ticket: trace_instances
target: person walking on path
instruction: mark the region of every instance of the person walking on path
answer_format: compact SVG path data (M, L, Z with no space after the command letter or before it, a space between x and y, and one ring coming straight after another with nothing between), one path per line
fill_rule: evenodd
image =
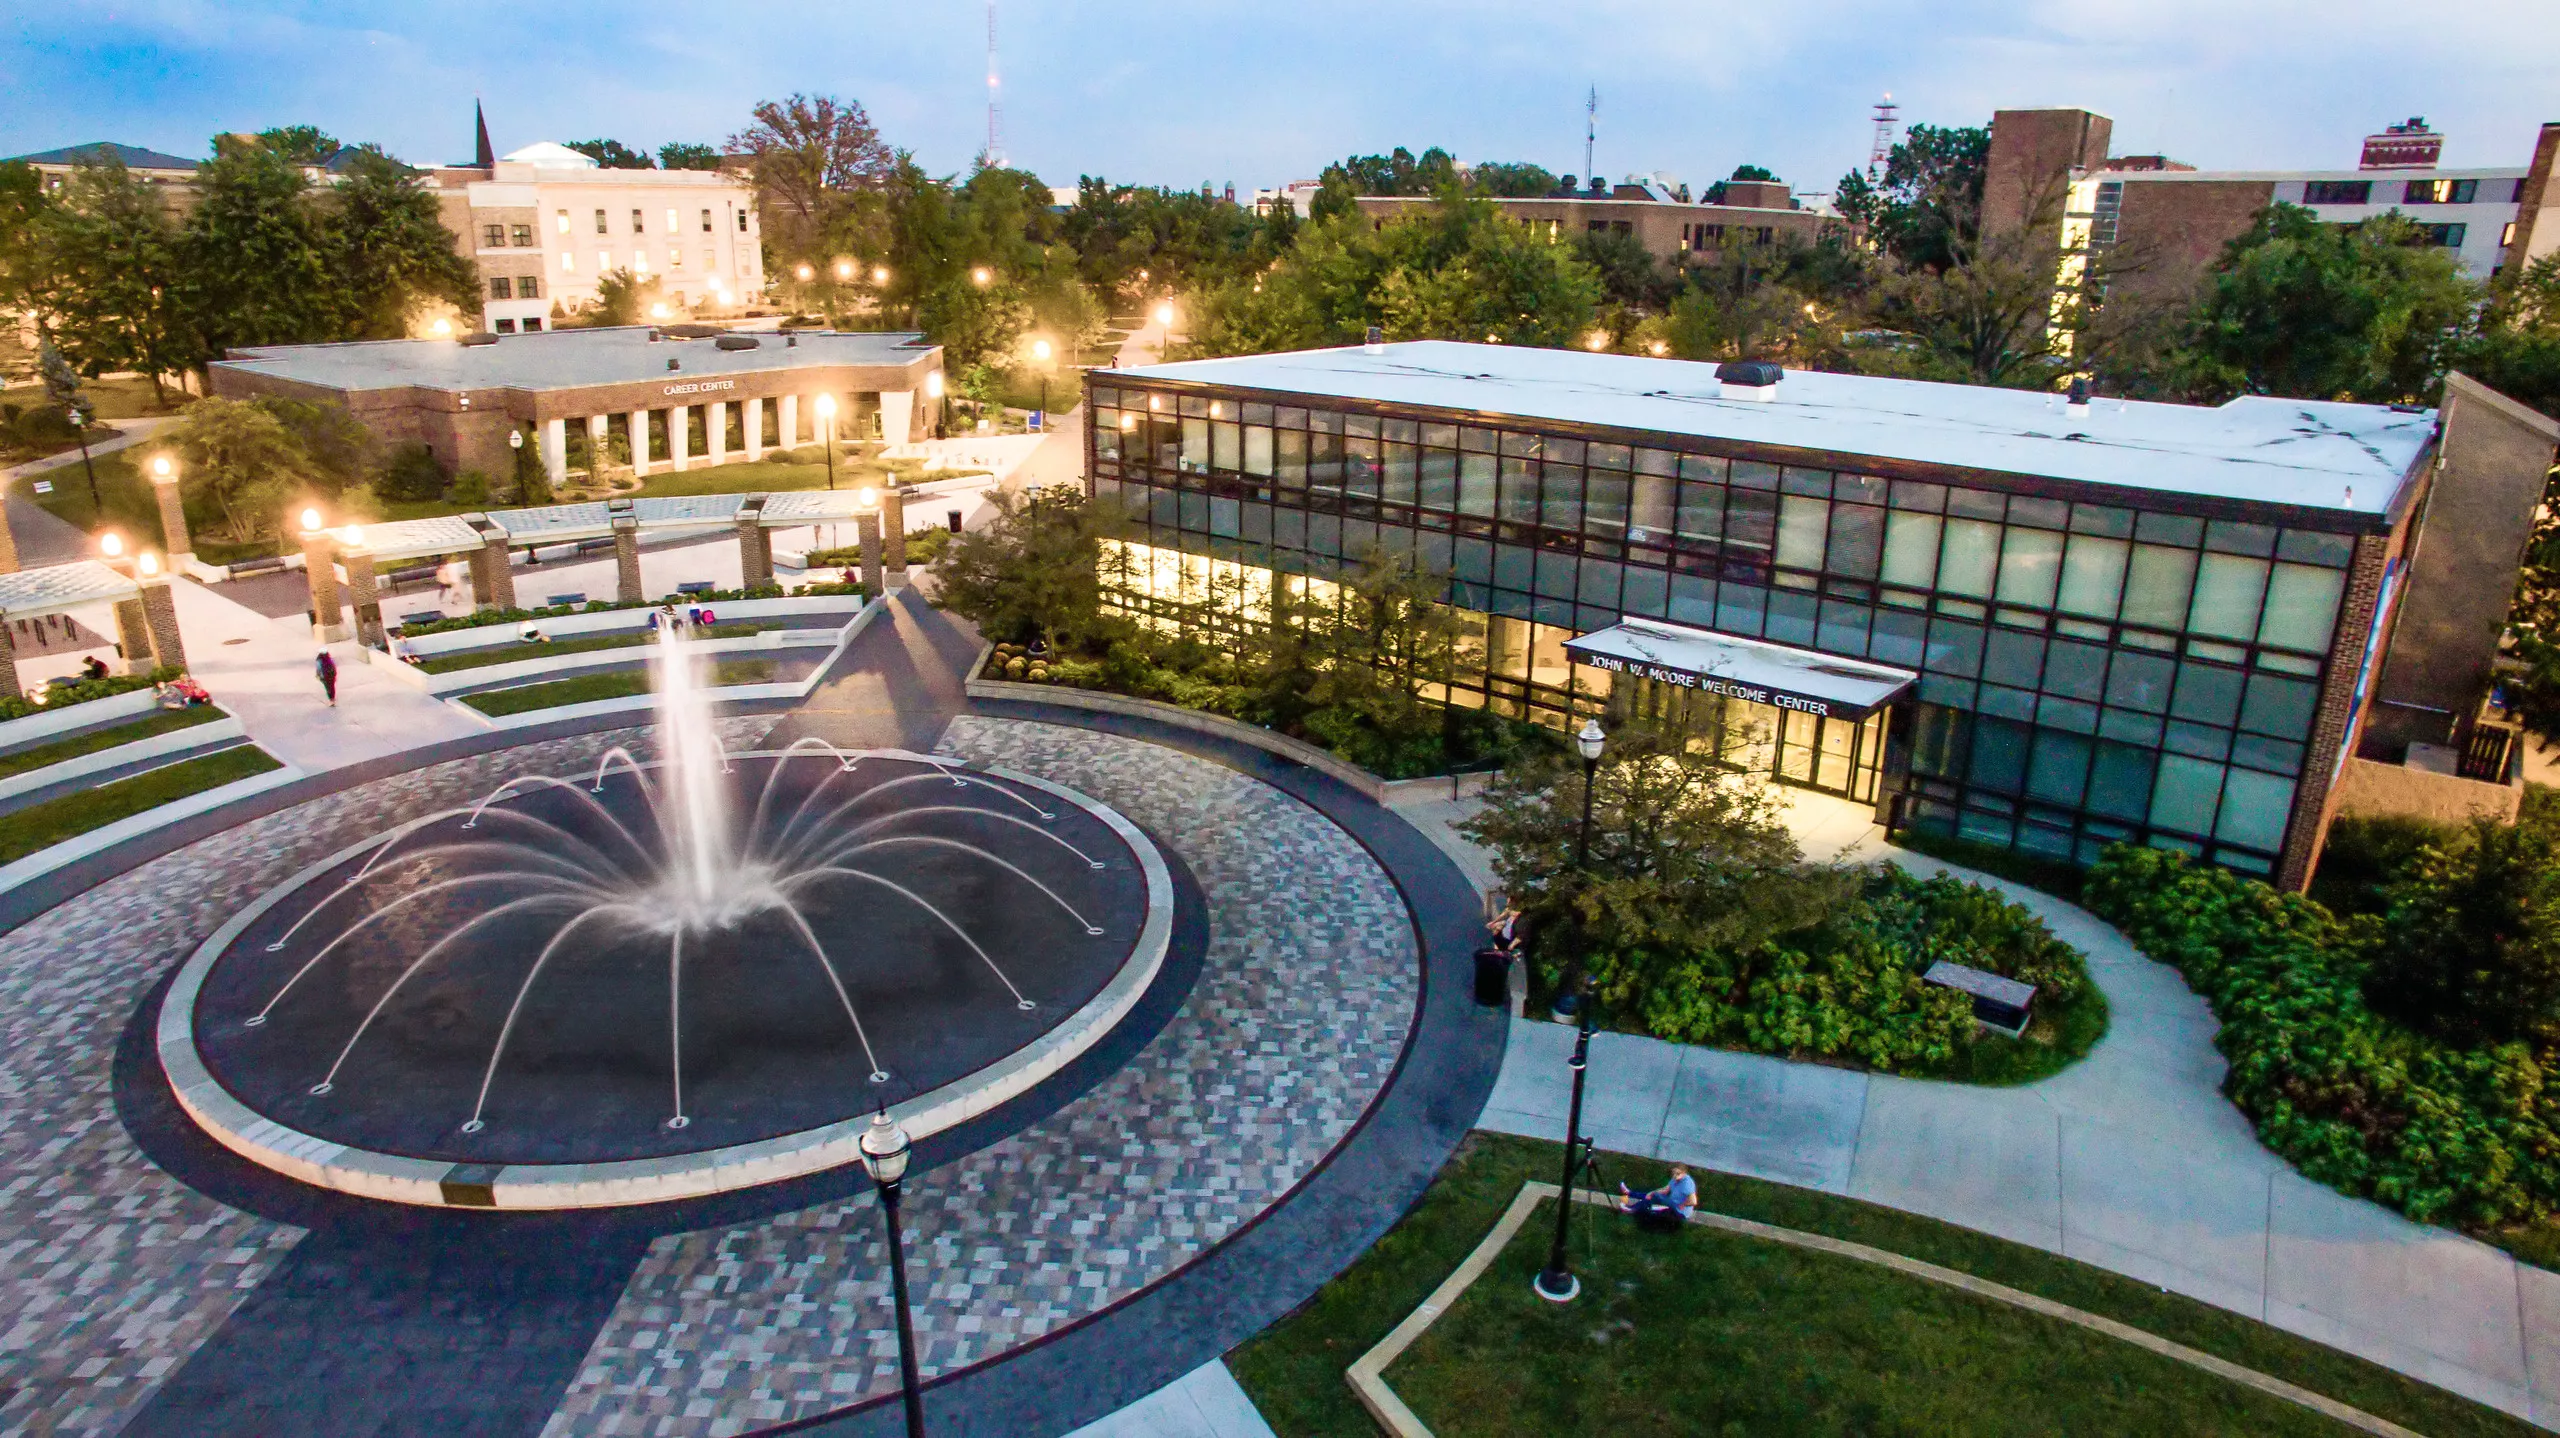
M318 652L315 662L315 673L324 691L328 705L334 707L337 701L338 668L334 657L324 649Z

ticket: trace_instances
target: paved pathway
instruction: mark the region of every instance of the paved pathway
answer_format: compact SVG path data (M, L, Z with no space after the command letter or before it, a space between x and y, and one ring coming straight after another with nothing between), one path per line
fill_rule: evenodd
M2029 907L2083 953L2114 1014L2109 1032L2083 1063L2038 1084L2003 1090L1905 1079L1606 1033L1594 1039L1585 1122L1600 1146L1833 1192L1947 1221L2064 1254L2324 1342L2549 1427L2560 1426L2560 1278L2461 1235L2418 1224L2305 1179L2258 1143L2247 1120L2219 1091L2226 1063L2211 1045L2217 1026L2202 998L2092 915L2052 897L1958 869ZM1515 1020L1501 1078L1478 1126L1539 1137L1559 1136L1567 1112L1570 1029L1541 1019ZM1950 868L1882 844L1846 806L1807 797L1792 814L1812 851L1891 860L1921 873ZM1466 846L1445 824L1473 804L1450 805L1426 831L1449 847Z
M5 493L5 517L16 543L21 567L32 567L94 557L88 535L37 504L23 478L81 465L82 453L77 448L0 471L0 493ZM92 443L88 452L92 458L141 443L174 421L175 416L157 416L116 421L119 432L115 438ZM55 474L56 483L77 482ZM150 537L156 547L159 536Z

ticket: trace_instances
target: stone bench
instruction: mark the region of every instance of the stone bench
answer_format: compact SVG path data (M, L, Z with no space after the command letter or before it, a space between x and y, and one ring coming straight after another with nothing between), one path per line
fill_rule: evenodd
M2031 1019L2030 1009L2035 990L2031 985L1966 966L1940 961L1933 963L1923 976L1925 982L1950 988L1969 995L1975 1020L2013 1038L2022 1037Z

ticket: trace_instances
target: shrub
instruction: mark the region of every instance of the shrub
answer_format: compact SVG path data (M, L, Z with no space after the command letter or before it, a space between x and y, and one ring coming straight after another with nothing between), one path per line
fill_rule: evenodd
M2458 831L2454 827L2414 817L2397 815L2368 817L2342 816L2333 821L2324 840L2317 869L2310 887L2310 896L2337 915L2380 914L2388 907L2383 891L2402 876L2421 850L2450 841Z
M2252 1119L2263 1142L2315 1180L2395 1207L2414 1219L2492 1226L2547 1219L2560 1192L2560 1136L2548 1091L2551 1051L2520 1041L2463 1047L2393 1022L2369 1007L2364 992L2369 960L2381 930L2371 919L2342 921L2314 902L2164 851L2118 847L2091 870L2086 902L2153 957L2176 968L2207 998L2221 1024L2215 1043L2230 1061L2223 1091Z
M1005 673L1008 678L1016 680L1024 679L1028 671L1028 660L1017 654L1005 662Z
M57 711L66 706L114 696L172 681L183 673L179 668L167 667L136 675L112 675L106 678L51 685L46 690L47 703L38 705L25 698L0 698L0 722Z
M392 501L419 502L438 499L447 486L444 471L427 444L413 442L396 447L387 458L377 478L375 487L382 498Z
M465 469L457 475L446 496L453 502L473 506L484 506L490 502L492 491L490 476L478 469Z

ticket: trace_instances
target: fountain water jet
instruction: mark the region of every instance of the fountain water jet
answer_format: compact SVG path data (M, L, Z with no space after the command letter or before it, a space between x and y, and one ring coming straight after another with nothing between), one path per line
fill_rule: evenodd
M226 1145L299 1177L409 1202L458 1201L425 1171L504 1175L464 1187L504 1206L572 1206L708 1192L844 1162L875 1101L887 1099L910 1132L930 1132L1026 1090L1108 1032L1153 978L1170 936L1170 876L1150 841L1117 813L1051 783L933 756L799 739L776 751L729 752L705 681L702 639L680 622L661 628L650 659L657 692L653 761L612 747L582 782L529 771L508 778L473 803L420 817L323 860L241 912L184 966L163 1009L161 1056L188 1110ZM315 1166L307 1151L333 1146L338 1157Z

